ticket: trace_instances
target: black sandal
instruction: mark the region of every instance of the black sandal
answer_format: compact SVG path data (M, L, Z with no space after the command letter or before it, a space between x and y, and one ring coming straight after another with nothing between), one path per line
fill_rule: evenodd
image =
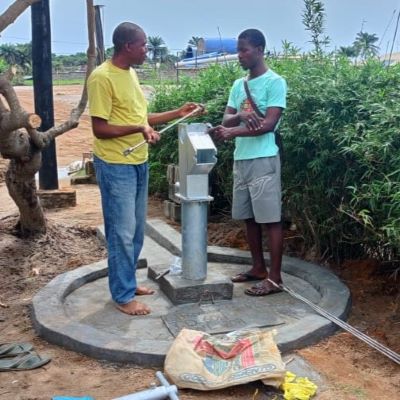
M244 282L257 281L263 280L266 278L264 277L260 277L250 274L252 273L246 272L242 272L230 278L233 283L240 283Z

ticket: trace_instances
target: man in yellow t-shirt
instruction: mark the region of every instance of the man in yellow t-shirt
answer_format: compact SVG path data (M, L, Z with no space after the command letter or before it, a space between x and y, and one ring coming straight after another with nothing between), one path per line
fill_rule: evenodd
M149 295L155 293L150 289L136 284L136 265L144 240L144 230L147 207L148 173L148 144L143 145L126 157L122 154L125 149L143 141L154 145L159 139L159 133L150 126L168 122L188 114L199 108L199 113L203 112L203 108L195 103L187 103L178 109L156 114L147 114L147 103L140 87L136 72L131 66L144 64L147 51L147 40L144 32L138 25L128 22L124 22L116 27L113 34L114 54L111 60L105 62L94 70L87 81L90 114L94 136L94 161L96 176L100 189L108 252L109 284L112 297L120 311L132 315L145 315L150 313L150 308L134 298L138 295Z

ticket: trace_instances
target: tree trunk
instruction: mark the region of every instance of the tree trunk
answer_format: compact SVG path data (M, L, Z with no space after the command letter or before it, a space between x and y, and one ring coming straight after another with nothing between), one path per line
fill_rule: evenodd
M11 160L6 175L6 184L10 195L18 207L20 214L20 219L17 227L20 235L26 237L46 232L46 222L44 214L37 195L37 191L35 175L39 168L41 163L41 152L36 150L31 159L26 163L13 159Z
M71 111L69 119L60 125L51 128L44 132L40 132L36 130L41 124L41 120L39 116L27 113L21 106L10 81L14 73L12 70L0 76L0 115L0 153L3 157L11 160L6 175L6 184L10 195L18 207L20 214L20 219L17 227L22 237L46 233L46 220L38 197L35 176L41 166L42 152L56 137L78 126L79 119L87 104L87 98L86 81L79 104ZM88 58L86 77L94 70L96 54L95 49L94 27L95 23L93 0L86 0L87 7L88 39L89 45L87 54ZM0 17L0 31L10 24L28 7L39 0L16 0Z

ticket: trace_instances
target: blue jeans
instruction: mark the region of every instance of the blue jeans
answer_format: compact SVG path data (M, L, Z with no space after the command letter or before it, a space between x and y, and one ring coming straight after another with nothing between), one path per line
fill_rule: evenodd
M137 286L136 277L136 269L137 261L143 245L145 224L147 209L148 181L148 162L138 165L108 163L94 156L94 163L97 181L101 192L102 206L108 252L109 285L113 301L119 304L129 303L135 296Z

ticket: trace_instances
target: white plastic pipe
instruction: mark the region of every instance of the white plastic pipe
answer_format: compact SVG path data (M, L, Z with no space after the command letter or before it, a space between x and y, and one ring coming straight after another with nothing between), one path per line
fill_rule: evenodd
M178 399L177 394L177 387L174 385L167 386L169 387L162 386L133 394L132 394L115 399L113 400L160 400L169 399L173 400ZM176 397L170 397L174 395Z
M162 373L161 371L156 372L156 376L160 382L162 386L152 389L114 399L115 400L162 400L166 399L173 400L179 400L177 395L178 391L177 387L174 385L170 385L169 383Z

